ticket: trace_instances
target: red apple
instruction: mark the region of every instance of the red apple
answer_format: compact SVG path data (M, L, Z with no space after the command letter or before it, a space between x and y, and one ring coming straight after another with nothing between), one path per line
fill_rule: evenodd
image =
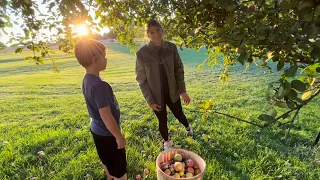
M176 154L174 157L175 162L181 162L182 161L182 157L181 154Z
M186 171L188 173L190 173L194 175L194 169L190 167L188 167Z
M195 163L194 162L192 159L188 159L186 162L186 166L188 167L192 167L193 168Z
M167 162L163 162L159 164L161 165L159 166L161 170L164 170L169 168L169 164Z
M186 177L189 178L189 177L193 177L194 176L190 173L186 173Z
M180 153L182 157L182 160L180 161L184 161L186 158L186 157L185 153Z
M252 5L248 7L249 14L250 13L254 13L256 10L256 6L254 5Z
M144 172L147 176L150 172L151 171L147 168L146 169L145 167Z
M136 175L136 180L142 180L142 176L140 175Z
M174 165L174 167L175 171L180 172L184 169L181 162L176 162Z
M172 171L168 169L167 169L164 171L165 175L166 173L169 177Z
M196 170L195 168L194 175L197 175L201 173L201 171L198 167Z

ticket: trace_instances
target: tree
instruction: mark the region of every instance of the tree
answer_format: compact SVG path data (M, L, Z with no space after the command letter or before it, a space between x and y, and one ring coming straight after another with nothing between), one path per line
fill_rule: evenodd
M5 52L6 45L2 42L0 42L0 50L3 50L4 54Z
M285 69L278 82L269 85L268 101L274 106L290 109L287 113L277 116L276 109L272 107L269 113L263 114L259 117L264 123L256 126L263 128L287 118L290 113L295 112L295 116L289 123L293 123L300 110L320 93L320 28L320 0L156 0L152 1L142 0L124 0L120 1L112 0L105 1L99 0L91 0L84 3L80 0L42 0L49 10L45 15L46 21L36 16L38 10L35 2L28 0L20 0L8 1L4 0L0 5L0 11L5 12L11 11L23 18L24 23L22 27L25 33L25 37L16 37L20 44L28 44L36 50L48 53L41 41L35 41L39 29L58 27L59 34L64 36L66 46L72 49L74 42L72 35L72 30L69 25L89 21L91 29L98 29L102 27L113 27L113 31L121 42L136 47L135 40L138 32L131 29L135 27L142 27L149 18L156 18L165 26L167 39L173 40L182 47L198 49L204 47L208 49L208 59L206 63L213 65L218 63L221 57L224 68L219 79L223 82L229 78L229 73L235 63L250 64L258 60L263 60L262 68L268 68L271 61L277 64L277 71ZM1 13L0 18L0 28L10 27L13 22L8 15ZM210 105L208 101L202 104L202 111L205 115L210 112ZM89 9L95 9L95 17L90 17ZM303 76L297 77L297 72L302 72Z
M106 33L103 34L104 38L111 39L115 39L116 37L117 36L113 33L112 29L110 32Z

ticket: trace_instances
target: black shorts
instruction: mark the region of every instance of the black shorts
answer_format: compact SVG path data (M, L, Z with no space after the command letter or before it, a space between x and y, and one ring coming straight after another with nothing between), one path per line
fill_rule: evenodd
M117 149L117 144L115 138L112 136L101 136L96 134L91 131L97 151L98 155L102 162L107 168L111 176L113 176L117 178L121 178L123 176L127 173L127 169L126 154L125 149Z

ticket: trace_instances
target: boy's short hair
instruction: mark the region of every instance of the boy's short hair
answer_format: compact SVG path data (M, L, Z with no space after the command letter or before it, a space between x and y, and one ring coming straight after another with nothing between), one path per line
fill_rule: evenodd
M79 41L75 46L74 52L77 60L81 66L82 65L85 68L91 65L93 57L96 56L102 56L106 49L106 46L99 42L94 40L87 39L83 39Z
M154 26L160 28L162 31L163 29L162 25L156 20L152 19L148 21L146 25L146 32L148 33L150 29L150 26Z

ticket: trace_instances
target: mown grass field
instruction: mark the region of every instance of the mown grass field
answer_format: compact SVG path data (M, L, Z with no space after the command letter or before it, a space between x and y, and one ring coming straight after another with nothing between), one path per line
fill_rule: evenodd
M276 126L271 127L263 133L260 143L255 148L254 141L257 128L248 124L215 114L209 115L207 122L202 122L197 101L208 99L213 99L215 109L225 113L232 114L244 119L258 122L257 118L269 105L264 101L268 82L272 82L278 80L279 74L268 74L267 71L253 65L246 73L242 71L246 68L239 65L235 67L230 80L226 84L221 84L218 78L220 74L219 66L213 69L207 68L197 71L197 65L206 58L205 52L198 52L184 49L181 54L185 67L185 77L188 91L193 101L191 105L183 105L186 114L196 134L194 138L186 137L184 129L169 112L169 130L176 147L182 148L193 151L203 157L207 163L206 180L223 179L320 179L320 166L316 163L320 158L320 148L311 146L320 128L320 99L318 98L301 111L299 118L291 132L289 139L281 140L285 132ZM45 61L44 65L37 66L22 59L32 52L26 52L21 55L12 53L0 54L0 179L30 179L34 177L41 179L85 179L87 174L92 175L93 179L106 179L105 175L99 161L89 129L89 119L83 97L81 93L81 84L84 71L77 63L74 57L60 52L54 55L61 70L60 74L53 72L50 60ZM119 102L121 111L122 130L127 139L127 153L129 176L131 180L138 174L143 174L142 169L149 168L151 173L143 179L156 180L155 159L162 150L156 117L146 105L137 85L134 72L135 60L134 54L129 53L128 49L119 45L109 45L108 50L108 70L102 73L102 77L111 84ZM41 157L37 156L37 151L45 151L45 156Z

